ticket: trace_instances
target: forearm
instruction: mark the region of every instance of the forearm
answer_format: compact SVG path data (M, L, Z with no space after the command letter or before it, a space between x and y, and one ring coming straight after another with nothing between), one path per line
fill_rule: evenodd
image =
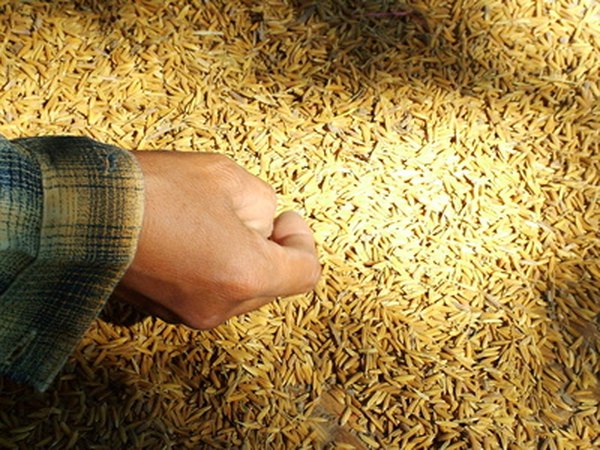
M106 300L132 260L142 220L143 196L142 175L132 155L125 151L84 138L57 137L20 139L13 141L0 140L0 276L0 373L33 385L42 390L47 387Z

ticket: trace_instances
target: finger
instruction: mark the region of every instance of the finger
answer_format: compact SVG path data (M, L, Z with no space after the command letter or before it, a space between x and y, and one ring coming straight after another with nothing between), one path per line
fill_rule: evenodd
M270 237L271 240L283 247L300 251L312 254L316 256L316 246L312 231L304 219L298 213L291 211L286 211L276 218L272 235Z
M264 238L269 237L272 231L273 223L276 207L276 196L272 187L261 179L253 175L231 159L223 155L202 153L202 168L207 171L203 179L203 186L210 185L211 189L218 193L226 195L234 212L246 227L256 232Z
M317 257L316 247L313 235L308 225L301 216L294 212L285 212L274 221L274 228L270 240L266 241L269 278L264 296L287 296L306 292L312 289L318 280L321 272L321 267Z
M234 210L237 215L245 226L255 231L264 238L268 238L273 233L273 221L277 205L277 200L275 192L270 185L248 173L248 177L244 177L246 182L244 188L234 197Z
M226 177L229 181L223 185L229 193L232 202L232 206L235 213L246 227L257 232L260 236L267 238L271 235L273 228L273 219L275 215L277 200L274 189L267 183L230 160L226 160L221 169L225 171Z

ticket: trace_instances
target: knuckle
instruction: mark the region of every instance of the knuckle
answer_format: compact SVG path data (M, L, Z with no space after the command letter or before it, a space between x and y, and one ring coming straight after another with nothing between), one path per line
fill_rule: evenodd
M212 154L212 160L211 169L217 172L222 175L235 179L238 175L239 167L232 159L225 155L221 154Z
M228 185L236 192L246 192L249 190L256 193L262 200L267 202L271 206L274 212L277 205L277 194L271 185L263 180L252 174L238 164L232 159L225 155L221 154L212 154L212 170L219 174L218 179L222 181L225 180Z
M230 192L238 192L244 190L244 169L227 156L218 154L215 158L213 167L211 168L217 175L216 179L221 187Z
M213 159L213 163L219 166L226 168L231 166L235 164L234 163L232 159L227 156L223 154L217 153L215 153L211 155Z
M264 188L266 198L273 208L274 209L276 208L277 204L277 195L274 189L271 185L266 182L262 180L260 180Z

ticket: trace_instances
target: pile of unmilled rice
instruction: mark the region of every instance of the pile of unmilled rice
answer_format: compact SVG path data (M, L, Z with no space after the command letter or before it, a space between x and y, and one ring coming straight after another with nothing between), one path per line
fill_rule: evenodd
M7 381L0 381L0 448L219 448L269 449L296 448L588 449L600 447L600 55L600 4L594 0L417 0L404 3L388 0L226 0L184 1L138 0L0 1L0 133L10 138L46 134L79 134L130 149L223 152L276 187L282 209L299 209L309 220L318 240L324 274L314 294L283 300L205 333L147 318L131 326L96 320L54 385L44 395Z

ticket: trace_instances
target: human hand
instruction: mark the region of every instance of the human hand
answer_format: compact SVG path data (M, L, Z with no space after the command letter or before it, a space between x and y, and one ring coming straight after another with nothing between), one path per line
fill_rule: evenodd
M267 303L277 296L287 296L309 291L317 282L321 271L311 230L301 216L293 212L285 212L275 219L276 197L272 188L224 156L204 153L150 152L133 152L141 165L145 184L145 207L143 225L135 258L116 290L116 296L170 322L181 322L196 329L211 329L231 317L253 310Z

